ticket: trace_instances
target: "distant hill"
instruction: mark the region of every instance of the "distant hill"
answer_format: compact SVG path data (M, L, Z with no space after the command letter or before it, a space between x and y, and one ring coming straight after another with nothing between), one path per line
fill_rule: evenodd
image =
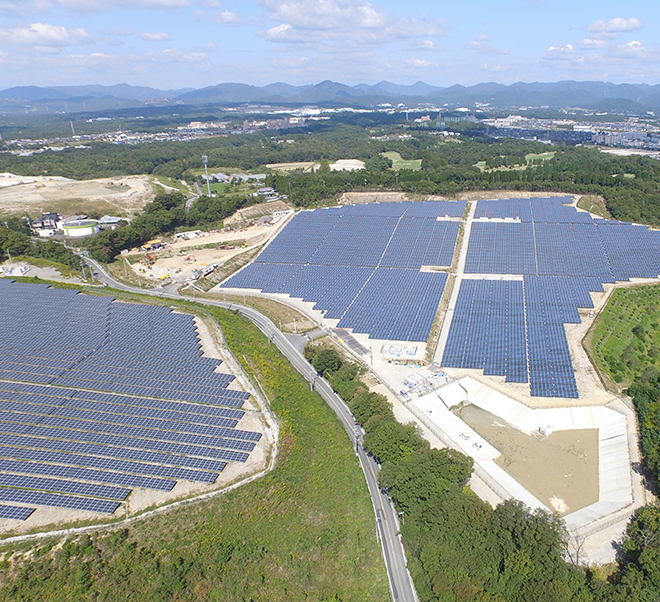
M400 85L388 81L352 86L327 80L314 85L296 86L281 82L260 86L238 83L223 83L199 89L164 90L123 84L111 86L94 85L42 87L33 86L15 87L0 91L0 111L7 112L35 111L40 112L71 112L103 110L141 106L145 104L162 105L173 103L191 105L259 103L309 104L362 107L402 103L411 108L424 102L451 108L462 106L474 107L476 102L502 109L524 106L558 108L576 107L599 111L624 111L635 113L660 110L660 85L565 81L548 83L536 82L520 82L509 85L494 83L482 83L472 86L456 85L444 88L430 85L420 81L412 85Z

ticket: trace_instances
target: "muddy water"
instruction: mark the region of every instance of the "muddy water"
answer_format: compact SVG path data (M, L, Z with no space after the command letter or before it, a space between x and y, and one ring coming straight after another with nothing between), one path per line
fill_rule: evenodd
M458 411L461 418L502 454L494 461L548 507L562 515L570 513L596 502L599 496L598 473L598 429L558 431L546 437L537 432L531 435L517 429L500 418L473 405L469 405Z

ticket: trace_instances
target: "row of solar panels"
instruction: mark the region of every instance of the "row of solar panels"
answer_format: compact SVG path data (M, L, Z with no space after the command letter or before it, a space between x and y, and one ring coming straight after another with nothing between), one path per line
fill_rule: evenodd
M424 265L433 266L447 266L451 264L459 225L459 221L444 221L433 218L418 218L378 216L354 216L350 214L339 216L329 221L326 214L314 215L304 212L297 215L268 246L255 261L259 263L275 263L367 267L394 267L419 268Z
M647 227L590 219L586 223L536 223L474 222L472 226L465 267L465 273L580 276L601 278L601 282L610 282L638 277L655 278L660 274L660 232L650 231Z
M0 377L30 382L0 382L0 501L13 502L27 506L0 505L0 515L24 520L34 511L29 505L46 505L99 512L113 512L134 486L170 492L179 478L212 484L229 461L245 462L261 434L233 428L244 414L241 410L217 407L218 402L239 408L250 394L226 389L235 377L214 372L221 361L202 357L192 317L172 313L169 308L118 304L109 299L87 303L90 297L48 288L0 281L0 304L3 309L0 325ZM86 327L47 329L47 337L33 328L35 323L60 323L63 317L85 319ZM109 385L128 394L141 393L138 397L35 384L50 381L100 390ZM52 334L67 331L63 339ZM52 377L63 372L61 379Z
M484 200L477 203L474 215L475 219L506 219L517 219L523 222L579 223L592 220L587 212L579 212L573 207L565 206L572 202L571 196L563 197L510 198L493 200Z
M282 293L308 301L315 301L314 309L323 311L326 318L340 320L338 326L360 332L369 333L371 337L391 340L424 341L428 338L448 276L446 272L421 272L415 269L379 268L355 268L339 266L278 266L274 270L272 265L255 263L247 267L225 283L224 287L252 288L259 287L264 292Z
M588 293L590 280L581 283L579 278L559 278L532 276L520 281L466 279L462 281L454 314L441 364L447 367L483 369L486 374L503 375L510 382L529 382L532 396L578 398L578 393L570 352L563 325L567 318L579 322L578 308L582 302L587 307L594 307Z

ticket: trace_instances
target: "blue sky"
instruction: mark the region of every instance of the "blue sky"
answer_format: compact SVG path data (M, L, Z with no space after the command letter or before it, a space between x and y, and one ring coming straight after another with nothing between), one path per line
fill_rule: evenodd
M660 84L660 1L557 0L443 1L418 0L369 2L359 0L0 0L0 89L18 85L134 84L166 89L197 88L229 81L260 85L280 81L303 85L329 79L349 84L374 83L384 79L406 85L420 80L439 86L495 81L508 84L517 81L601 80L625 83Z

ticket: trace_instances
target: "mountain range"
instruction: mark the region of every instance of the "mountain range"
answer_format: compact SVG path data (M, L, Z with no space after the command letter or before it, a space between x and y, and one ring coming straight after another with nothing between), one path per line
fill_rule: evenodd
M153 88L120 84L111 86L93 85L45 87L31 86L10 88L0 91L0 113L28 112L46 113L57 112L90 112L143 106L184 105L238 105L244 103L368 107L384 104L405 104L409 109L425 103L452 108L463 106L474 108L478 102L500 110L521 107L546 107L552 109L576 107L597 111L620 111L632 113L645 113L649 111L660 111L660 85L565 81L549 83L528 83L520 82L509 85L494 83L482 83L472 86L456 85L444 88L430 85L420 81L412 85L400 85L385 81L372 85L362 84L351 86L327 80L313 85L296 86L280 82L259 87L240 83L224 83L199 89L160 90Z

